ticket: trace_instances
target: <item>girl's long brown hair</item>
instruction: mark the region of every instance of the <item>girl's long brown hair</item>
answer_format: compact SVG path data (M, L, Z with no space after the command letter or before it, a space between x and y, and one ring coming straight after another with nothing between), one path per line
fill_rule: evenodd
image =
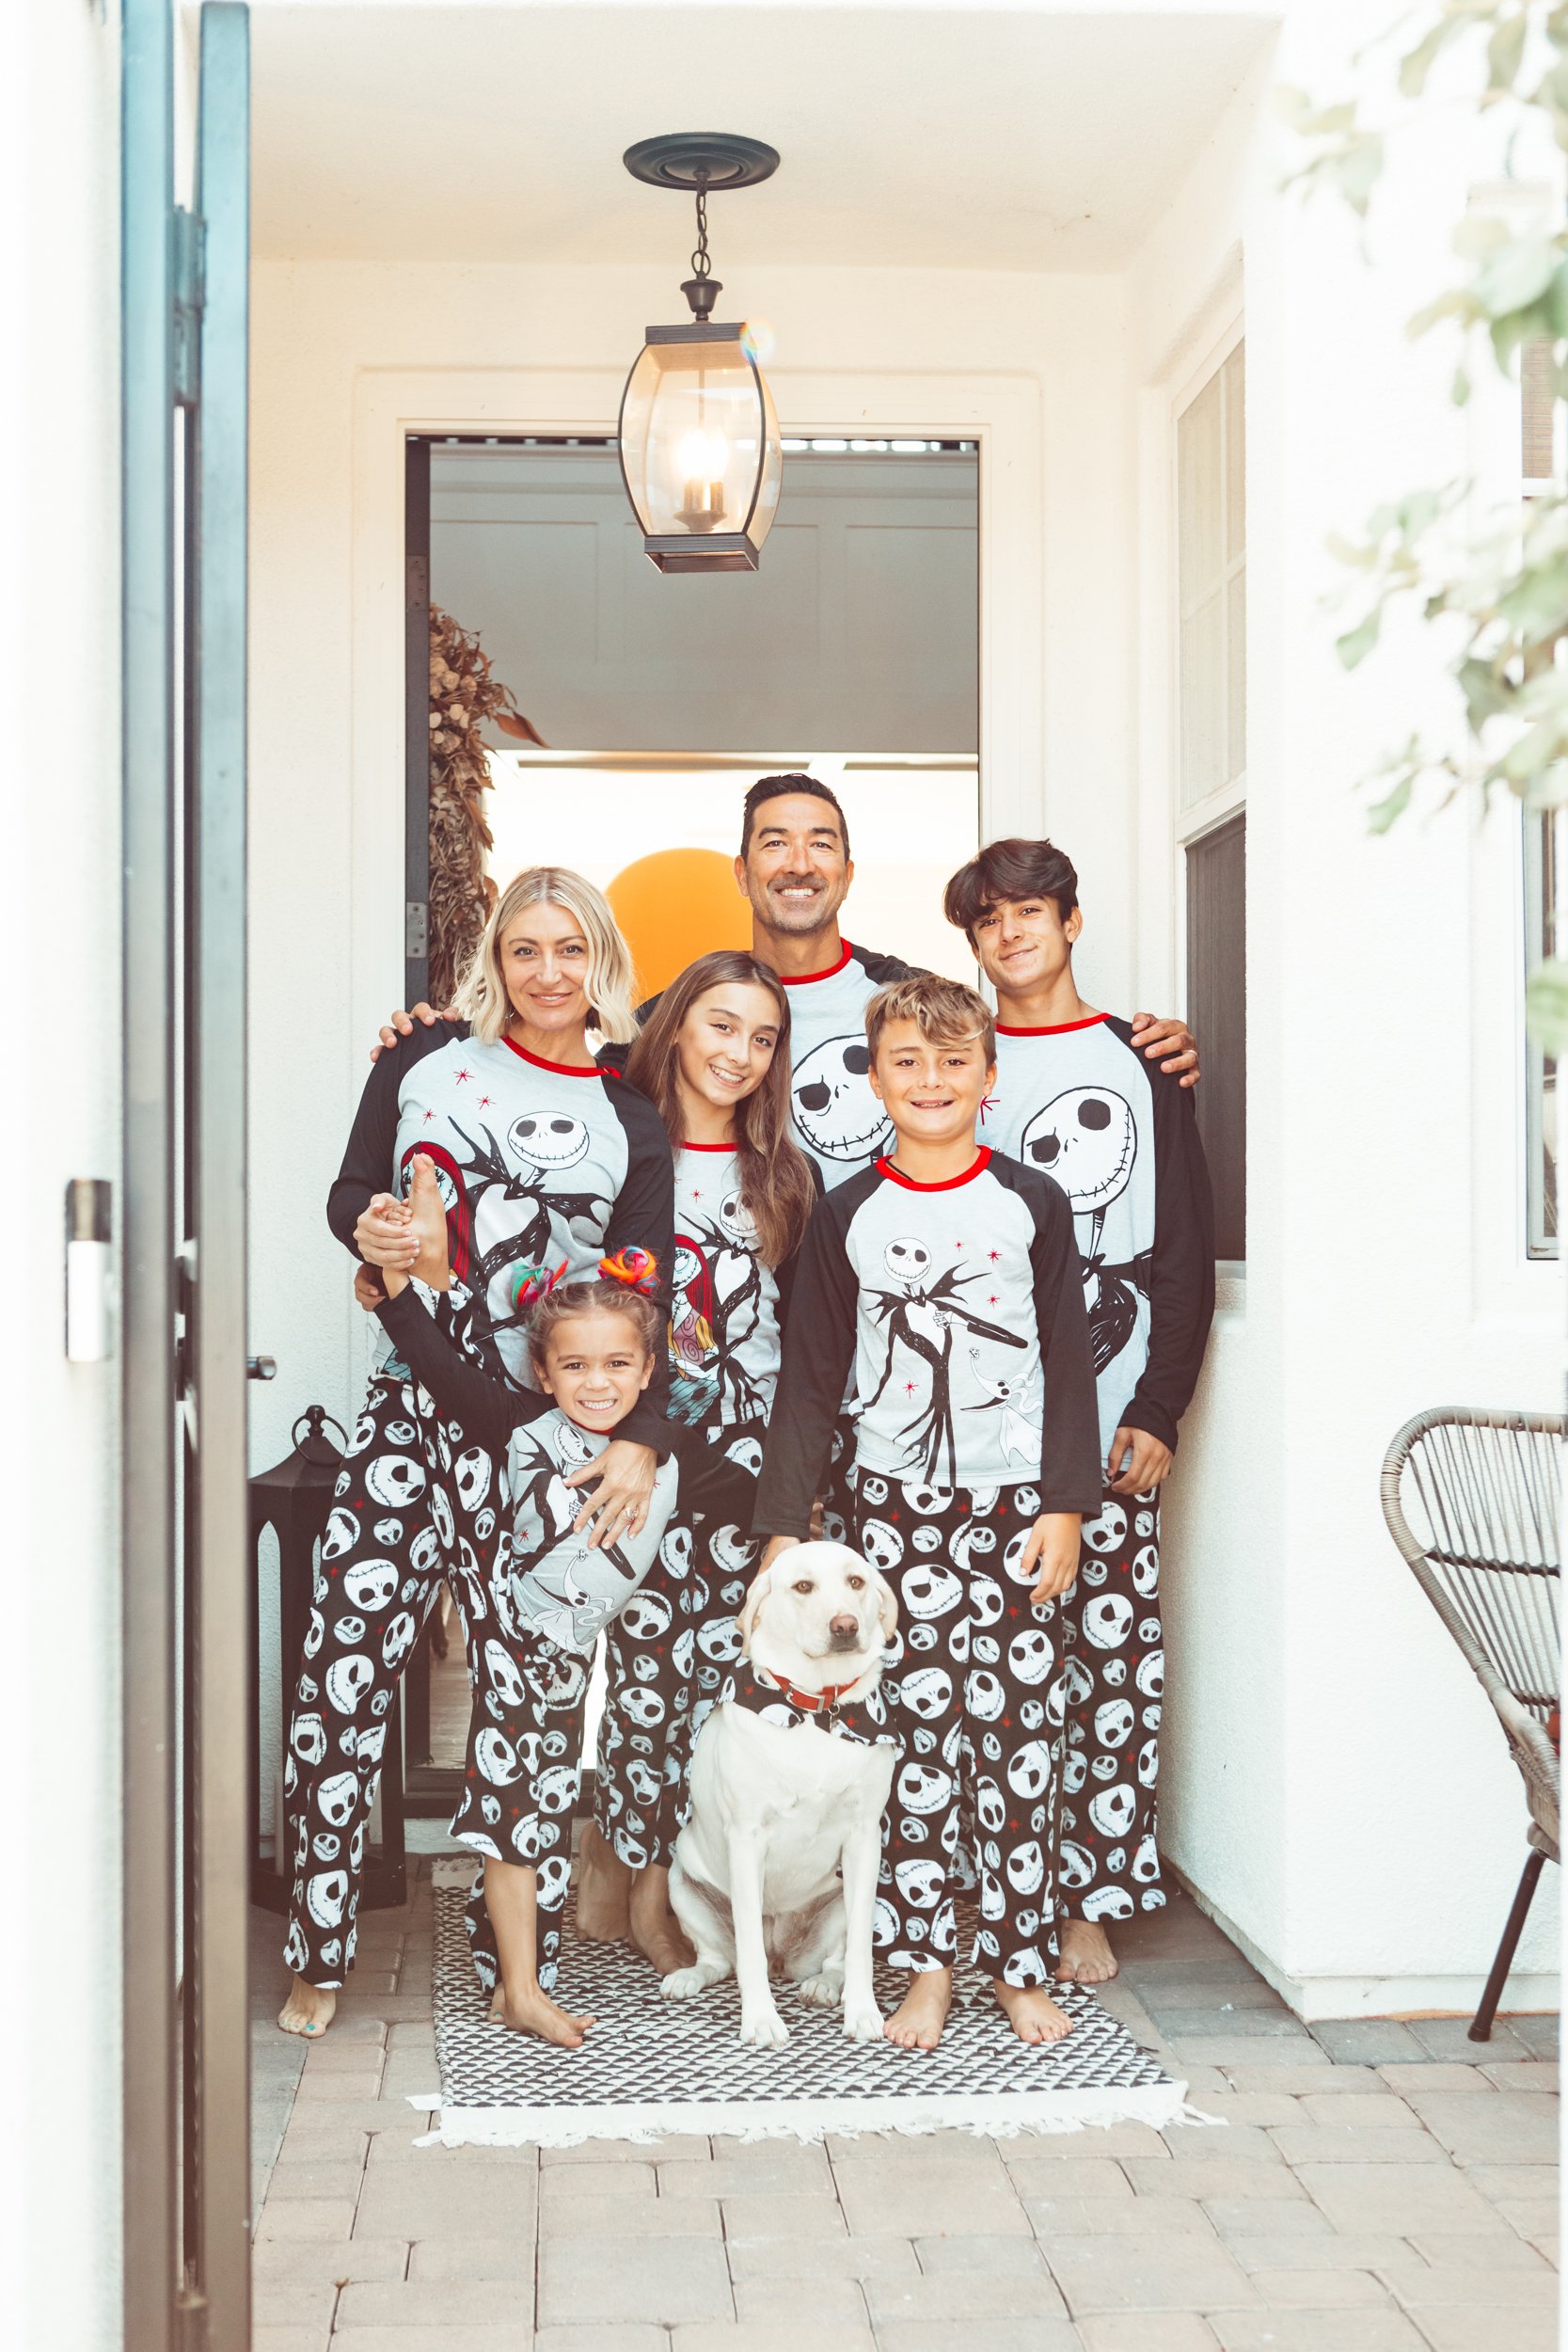
M709 991L725 984L760 986L771 995L778 1009L779 1031L772 1061L760 1086L736 1104L735 1123L741 1200L755 1225L762 1262L775 1268L798 1248L817 1197L810 1166L791 1135L789 1016L788 995L772 968L744 951L720 950L695 960L668 986L636 1041L626 1063L625 1076L655 1104L677 1150L686 1139L678 1080L677 1036L693 1003Z

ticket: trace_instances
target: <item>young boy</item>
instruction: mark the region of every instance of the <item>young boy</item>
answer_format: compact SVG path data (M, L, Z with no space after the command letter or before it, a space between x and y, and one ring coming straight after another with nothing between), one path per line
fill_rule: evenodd
M889 1577L899 1596L902 1655L885 1688L905 1751L891 1799L876 1937L891 1965L911 1972L911 1985L885 2031L905 2048L935 2047L946 2020L957 1946L954 1860L962 1823L974 1823L982 1913L975 1955L1022 2040L1057 2041L1069 2023L1046 1991L1053 1968L1054 1730L1047 1697L1058 1662L1054 1602L1077 1571L1081 1515L1098 1508L1100 1483L1095 1395L1070 1211L1057 1185L977 1146L974 1123L997 1076L991 1014L974 990L930 975L912 975L877 993L865 1009L871 1085L893 1123L892 1152L836 1187L816 1210L802 1248L753 1528L770 1540L762 1564L806 1536L852 1363L851 1540Z
M1080 1574L1061 1602L1067 1745L1063 1767L1060 1978L1098 1983L1117 1972L1104 1924L1163 1906L1154 1825L1164 1658L1158 1591L1158 1490L1171 1469L1179 1425L1200 1370L1213 1306L1213 1231L1210 1185L1191 1095L1135 1051L1130 1025L1085 1004L1074 984L1071 951L1083 926L1073 866L1048 839L994 842L951 879L943 898L947 918L965 931L997 996L998 1076L980 1131L998 1150L1055 1178L1074 1211L1099 1399L1103 1496L1085 1532Z

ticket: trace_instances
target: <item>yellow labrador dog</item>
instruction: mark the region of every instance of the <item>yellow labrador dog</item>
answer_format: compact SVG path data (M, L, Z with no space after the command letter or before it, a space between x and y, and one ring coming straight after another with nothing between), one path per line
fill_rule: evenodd
M789 2034L768 1987L769 1962L823 2007L843 2003L845 2035L863 2042L881 2036L883 2021L872 1990L872 1926L882 1818L897 1756L874 1697L896 1619L895 1597L876 1568L842 1544L813 1540L788 1549L753 1583L739 1619L743 1649L736 1697L716 1708L696 1739L691 1764L691 1818L675 1844L670 1876L672 1906L696 1953L696 1964L664 1977L661 1991L670 1999L692 1998L734 1972L739 1984L742 2043L764 2046L785 2042Z

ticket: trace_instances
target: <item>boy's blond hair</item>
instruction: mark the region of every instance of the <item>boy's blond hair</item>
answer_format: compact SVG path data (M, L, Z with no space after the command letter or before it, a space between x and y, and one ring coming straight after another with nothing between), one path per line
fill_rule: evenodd
M993 1014L978 993L965 984L930 973L915 973L881 988L866 1004L864 1016L869 1053L874 1064L880 1037L889 1022L913 1022L924 1039L941 1043L981 1042L988 1066L995 1062L995 1030Z

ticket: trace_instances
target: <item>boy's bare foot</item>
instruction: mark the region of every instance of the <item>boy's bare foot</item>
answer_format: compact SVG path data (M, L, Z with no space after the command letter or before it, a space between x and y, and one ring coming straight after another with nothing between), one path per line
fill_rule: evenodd
M632 1872L613 1852L594 1822L586 1823L573 1871L577 1883L576 1930L588 1941L622 1941L630 1933L629 1905Z
M594 2015L573 2015L563 2010L536 1984L509 1996L503 1986L497 1989L490 2010L491 2019L516 2032L530 2033L556 2046L570 2049L581 2048L588 2030L597 2022Z
M277 2021L281 2030L310 2039L319 2038L325 2033L335 2012L337 1995L335 1991L315 1987L295 1974L292 1979L292 1989Z
M1071 2031L1071 2021L1040 1987L1022 1988L1011 1986L999 1979L992 1979L992 1989L1020 2040L1027 2043L1047 2043L1060 2041Z
M1055 1973L1057 1981L1092 1984L1109 1981L1118 1974L1118 1965L1104 1930L1095 1924L1080 1918L1067 1918L1058 1922L1059 1960Z
M949 1967L912 1973L908 1992L883 2027L885 2037L901 2047L913 2050L932 2050L940 2042L952 1999L952 1972Z

